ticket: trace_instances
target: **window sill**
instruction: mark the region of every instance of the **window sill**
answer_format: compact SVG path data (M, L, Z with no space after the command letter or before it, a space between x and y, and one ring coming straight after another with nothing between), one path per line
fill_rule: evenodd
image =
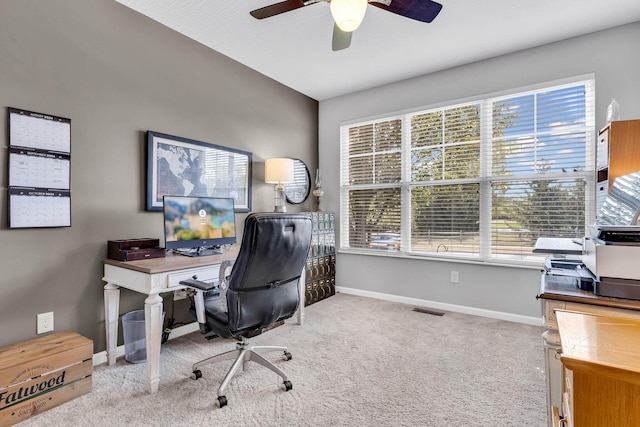
M543 266L544 258L537 257L531 260L517 260L485 259L473 258L462 256L448 255L436 256L425 254L419 254L407 252L391 251L379 251L352 249L346 249L342 248L337 250L338 254L358 255L380 257L419 260L433 262L456 263L503 267L530 269L540 270Z

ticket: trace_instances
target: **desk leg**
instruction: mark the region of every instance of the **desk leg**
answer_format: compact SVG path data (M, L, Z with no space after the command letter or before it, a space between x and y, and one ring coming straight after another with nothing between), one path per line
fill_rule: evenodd
M305 299L306 291L305 293L306 288L305 267L303 267L299 280L299 301L300 299L297 315L297 321L298 325L303 325L304 317Z
M148 296L145 300L145 326L146 340L147 362L147 372L149 391L152 394L158 391L160 379L159 372L162 323L162 317L163 308L162 299L159 294L155 293Z
M105 317L106 349L108 365L115 365L117 356L116 352L118 327L119 304L120 290L118 286L108 282L104 287L104 299Z

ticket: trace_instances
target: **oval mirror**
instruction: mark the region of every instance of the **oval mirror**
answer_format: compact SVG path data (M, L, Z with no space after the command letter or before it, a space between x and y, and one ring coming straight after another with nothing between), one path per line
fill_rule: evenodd
M286 184L284 184L284 192L288 203L293 204L301 204L307 199L310 193L311 184L310 177L310 173L305 163L299 159L293 159L294 163L294 182Z

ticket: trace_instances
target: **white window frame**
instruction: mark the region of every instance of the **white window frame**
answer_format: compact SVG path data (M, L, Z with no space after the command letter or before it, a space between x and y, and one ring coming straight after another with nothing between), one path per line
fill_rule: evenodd
M485 95L471 98L382 115L374 118L355 120L341 123L340 130L340 251L347 252L378 255L463 260L467 262L493 263L511 265L540 265L541 257L536 255L514 257L491 254L491 183L499 181L517 181L531 179L542 179L541 176L502 177L491 176L492 140L492 129L485 125L491 123L491 103L497 100L547 90L584 84L586 103L586 124L585 171L573 173L572 177L585 180L586 184L584 207L585 219L585 234L589 225L595 221L595 177L596 159L595 98L595 75L589 74ZM480 186L480 216L479 220L480 246L479 254L412 252L405 249L411 247L411 203L410 187L417 185L411 181L411 117L431 110L453 108L474 103L479 104L482 124L480 131L480 176L476 181ZM400 183L372 185L363 184L355 185L348 185L348 129L395 119L402 119L402 178ZM383 187L401 188L401 250L396 252L387 252L374 249L349 247L349 212L348 205L349 191L356 189L373 189ZM545 174L544 179L567 178L566 175Z

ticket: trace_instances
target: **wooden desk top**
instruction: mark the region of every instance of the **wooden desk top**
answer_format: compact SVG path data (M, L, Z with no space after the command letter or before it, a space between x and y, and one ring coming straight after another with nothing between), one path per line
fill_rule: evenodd
M582 369L608 376L612 376L624 381L640 385L640 330L640 319L632 319L591 314L560 310L556 310L562 349L561 359L568 369Z
M197 257L190 257L178 254L168 253L166 257L132 261L122 261L110 259L104 259L102 263L148 274L153 274L174 271L220 264L226 260L232 260L236 258L240 249L240 245L232 245L220 255L213 255Z
M559 276L548 276L543 274L541 281L541 292L538 298L553 300L579 303L640 311L640 300L634 300L599 296L590 291L583 290L577 287L574 280L570 278Z

